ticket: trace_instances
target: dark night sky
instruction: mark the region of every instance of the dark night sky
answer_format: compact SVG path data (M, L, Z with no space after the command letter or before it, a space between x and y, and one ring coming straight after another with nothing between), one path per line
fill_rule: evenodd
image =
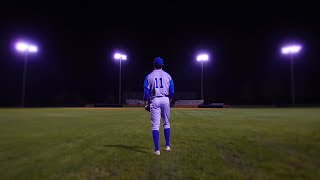
M144 78L152 69L153 57L160 56L165 60L165 70L169 72L174 79L177 92L183 92L200 91L200 64L195 61L195 55L200 49L211 53L211 60L205 66L205 95L206 99L233 104L261 104L284 103L290 102L290 73L288 58L280 56L279 50L282 44L290 40L294 40L302 43L304 47L302 53L297 57L295 65L297 103L320 103L320 97L320 64L319 59L320 35L319 13L311 5L305 6L292 6L276 5L252 8L247 6L221 7L214 7L196 8L180 6L182 2L174 1L172 8L158 7L147 7L137 4L132 8L130 3L122 8L118 8L114 5L109 5L92 7L92 3L72 4L43 4L5 8L0 13L0 106L18 106L20 101L23 64L22 57L15 54L11 46L15 39L27 37L38 43L40 47L40 53L31 57L28 65L27 90L27 104L31 106L46 106L81 103L114 103L118 94L118 64L112 59L112 55L115 50L124 50L128 55L129 60L123 63L123 91L141 91Z

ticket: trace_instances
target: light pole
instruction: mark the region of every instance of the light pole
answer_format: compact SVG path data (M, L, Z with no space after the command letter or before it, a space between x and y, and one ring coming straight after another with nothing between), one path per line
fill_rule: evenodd
M203 63L204 61L208 61L209 60L209 56L206 54L201 54L197 56L197 61L200 62L201 62L201 100L204 100L203 91Z
M127 56L123 54L116 53L115 55L114 53L114 59L119 60L119 104L121 104L121 61L123 60L127 60Z
M300 52L300 51L302 47L300 45L292 44L294 45L289 45L282 47L281 52L282 54L286 55L290 55L290 66L291 82L291 102L293 106L295 103L295 93L294 76L294 55Z
M25 106L25 102L26 80L27 70L28 58L29 54L36 53L38 52L38 48L37 46L26 42L20 41L15 44L15 48L17 52L24 54L24 63L23 76L22 87L21 106L23 107Z

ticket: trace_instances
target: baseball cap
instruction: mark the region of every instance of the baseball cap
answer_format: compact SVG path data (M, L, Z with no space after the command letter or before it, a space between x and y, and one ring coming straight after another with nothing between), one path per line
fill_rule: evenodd
M154 60L154 64L160 65L164 65L163 59L160 57L156 57Z

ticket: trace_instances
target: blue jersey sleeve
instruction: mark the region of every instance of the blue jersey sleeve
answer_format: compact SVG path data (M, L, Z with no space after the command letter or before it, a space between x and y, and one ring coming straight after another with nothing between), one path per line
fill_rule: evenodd
M172 78L169 83L169 97L172 99L174 96L174 84Z
M150 96L150 92L149 85L147 77L146 77L144 81L144 100L147 101L149 100Z

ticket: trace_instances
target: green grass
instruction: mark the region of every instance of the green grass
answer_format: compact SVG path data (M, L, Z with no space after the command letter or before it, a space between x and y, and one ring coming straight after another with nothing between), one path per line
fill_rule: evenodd
M141 108L108 109L52 108L34 109L0 109L0 179L7 179L320 179L320 108L297 108L287 109L283 108L265 109L172 109L171 113L172 143L172 152L168 153L163 151L159 157L152 154L153 148L149 117L148 113ZM161 147L164 147L163 131L161 127Z

